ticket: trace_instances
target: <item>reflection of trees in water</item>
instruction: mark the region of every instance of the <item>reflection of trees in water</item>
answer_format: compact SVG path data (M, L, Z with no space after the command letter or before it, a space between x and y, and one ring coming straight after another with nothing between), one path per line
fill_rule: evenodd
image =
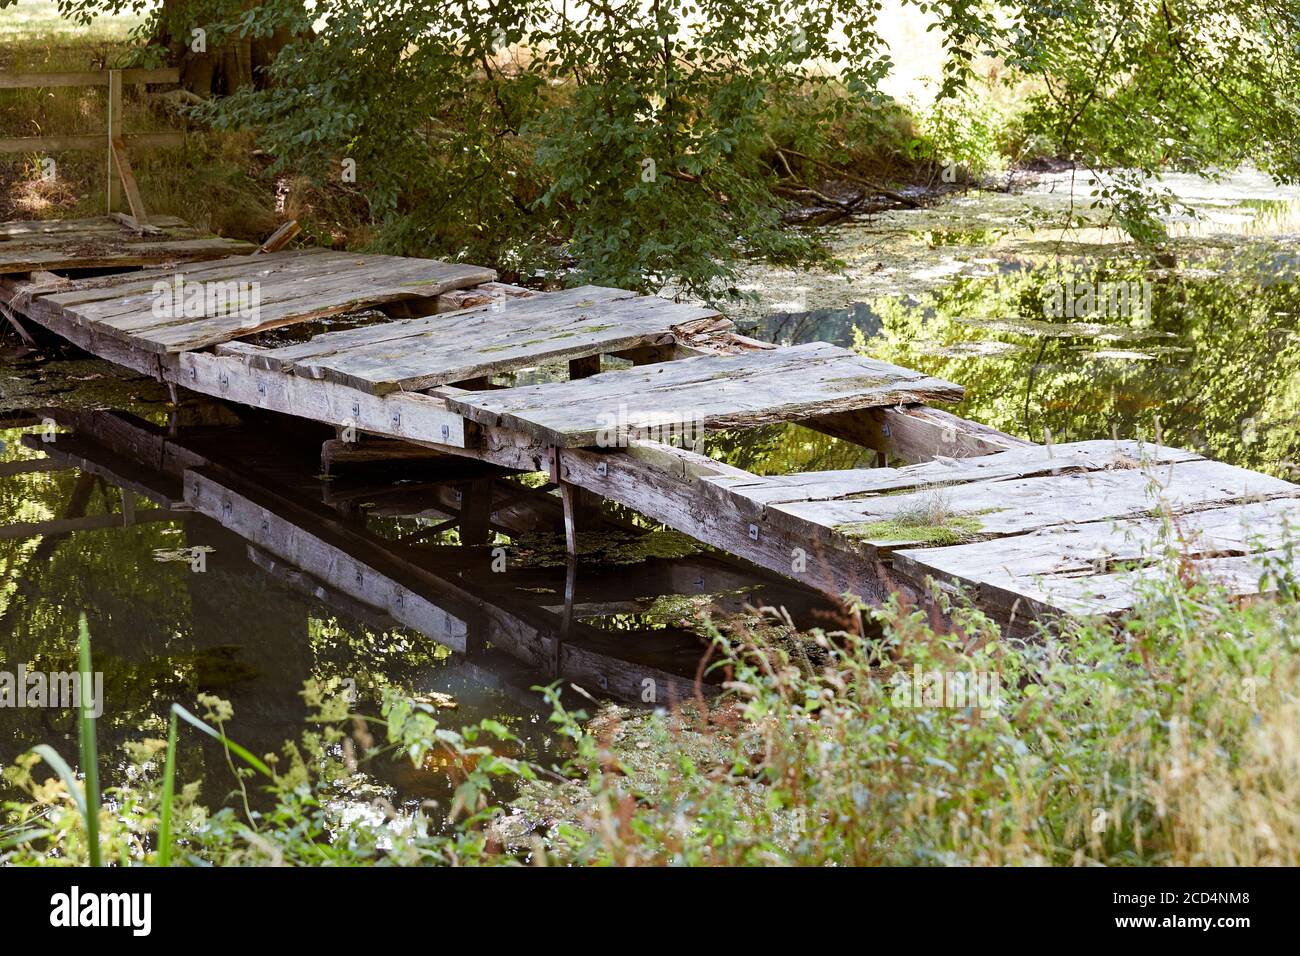
M91 630L94 669L104 674L104 711L97 723L105 784L122 783L121 745L124 740L165 735L167 707L175 700L193 708L196 692L214 693L235 703L231 733L258 753L279 749L285 740L299 737L307 710L299 692L306 677L378 675L400 683L441 663L440 646L415 634L398 637L337 617L329 607L283 588L248 561L246 542L207 519L192 514L180 520L0 540L0 668L13 672L20 664L37 671L71 671L77 668L77 618L84 609ZM11 475L0 479L0 525L121 512L121 488L72 468ZM57 743L75 732L72 711L40 708L0 708L0 765L39 742ZM182 779L227 778L220 746L200 740L180 751ZM187 561L156 561L154 553L203 544L215 546L203 573L194 572ZM16 429L3 435L7 445L18 445Z
M866 467L874 465L874 454L858 446L835 440L824 434L794 424L782 424L747 430L718 432L708 436L706 448L710 454L732 465L760 475Z
M1231 274L1206 278L1156 277L1150 316L1046 320L1043 306L1046 287L1061 276L1043 271L1004 275L997 280L966 280L922 297L915 306L893 298L873 304L884 321L880 335L858 345L873 356L950 379L966 387L968 396L955 413L1041 442L1046 427L1060 441L1141 434L1152 438L1158 421L1166 443L1200 450L1211 457L1286 477L1300 477L1293 463L1300 462L1300 324L1297 320L1297 286L1293 279L1263 283L1236 266ZM1132 281L1144 277L1141 267L1073 275L1076 281Z

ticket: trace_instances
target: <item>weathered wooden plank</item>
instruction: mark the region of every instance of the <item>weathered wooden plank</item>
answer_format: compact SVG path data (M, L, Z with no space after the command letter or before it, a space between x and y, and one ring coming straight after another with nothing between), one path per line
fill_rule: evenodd
M565 447L616 445L631 437L658 437L666 432L729 427L748 427L853 409L932 400L960 400L961 387L821 342L784 349L702 357L602 373L580 380L482 392L448 394L449 406L480 423L511 428Z
M0 223L0 240L29 239L55 236L71 233L81 233L88 234L96 232L117 233L118 225L107 216L81 219L23 220Z
M941 458L901 468L868 468L769 476L748 475L705 479L763 505L805 501L830 501L929 487L947 487L970 482L1135 467L1200 459L1195 453L1140 442L1103 440L1048 446L1032 445L973 458ZM953 488L953 497L960 499L960 492Z
M302 342L267 351L258 360L258 365L268 368L291 372L299 363L308 366L315 362L360 347L374 347L433 332L445 334L461 320L469 324L481 322L487 317L493 317L492 304L487 302L451 312L388 323L378 326L324 333ZM624 290L589 286L576 290L520 298L516 301L502 302L505 308L499 315L509 315L521 321L564 308L590 308L615 300L632 298L636 294Z
M325 297L357 293L369 284L385 285L408 283L413 287L405 293L411 296L425 296L424 286L436 287L440 279L470 272L479 277L490 272L479 267L386 256L370 256L332 252L322 252L311 256L289 253L232 259L218 272L214 270L201 275L186 267L175 268L168 276L153 277L153 282L240 282L254 284L264 305L276 304L299 309L303 297ZM119 299L103 299L77 308L78 317L85 321L103 322L125 331L144 331L150 328L198 321L212 316L158 318L150 308L156 298L151 284Z
M221 238L196 238L190 239L151 241L109 241L79 250L70 244L55 248L26 246L19 248L0 245L0 275L60 269L84 269L130 267L177 260L221 258L242 254L255 248L251 243Z
M65 308L78 321L93 325L151 352L174 352L203 348L256 332L396 300L435 296L445 290L473 285L495 278L493 270L462 264L382 256L309 257L286 264L278 272L255 276L270 255L254 257L252 270L196 278L178 270L181 283L249 283L243 287L252 295L252 307L228 308L224 314L205 314L214 307L205 301L201 315L175 316L171 311L154 309L159 297L151 290L118 299L104 299ZM168 283L168 276L159 276L154 281Z
M328 382L318 382L251 367L239 358L187 351L176 357L176 369L164 365L164 377L185 387L231 401L382 435L464 448L467 441L466 423L458 413L450 412L443 400L420 393L399 392L380 397Z
M183 279L197 281L260 280L271 274L288 268L291 263L317 256L331 256L329 251L310 247L257 256L256 260L242 255L187 262L181 267L173 262L149 265L138 271L71 280L69 288L45 295L46 302L63 307L88 304L97 301L134 299L136 307L151 304L156 282L174 282L174 274L179 273Z
M659 444L645 456L581 449L559 450L561 479L635 510L703 542L838 598L849 592L870 601L882 601L891 590L887 570L850 547L825 546L811 538L814 527L805 521L792 530L764 524L748 502L696 479L698 475L714 470L729 471L730 467L691 452Z
M654 297L623 294L598 299L588 287L500 302L501 308L485 307L322 335L306 343L264 353L258 362L291 364L295 374L335 381L377 394L401 389L419 390L537 364L579 359L641 346L672 343L674 325L715 314L700 307L678 304ZM360 343L343 347L328 341L332 335Z
M1196 459L1148 468L1127 468L1034 477L973 481L950 488L937 488L861 498L774 504L768 511L799 518L830 529L874 553L930 543L953 543L953 539L995 538L1062 524L1104 521L1150 514L1165 506L1178 513L1219 504L1300 493L1300 486L1214 461Z
M245 254L255 248L252 244L208 235L171 216L150 217L149 225L161 232L144 238L138 230L127 228L108 216L54 223L33 220L0 225L0 275L55 269L125 267L188 259L197 260ZM102 138L97 145L102 147L107 140Z
M1052 581L1037 594L1030 590L1026 595L1032 609L1036 604L1035 617L1059 616L1061 612L1077 615L1115 615L1136 606L1144 592L1175 573L1183 574L1222 588L1232 597L1260 597L1276 593L1278 585L1278 571L1300 579L1300 557L1294 549L1280 549L1235 556L1199 558L1174 566L1170 563L1150 565L1127 571L1082 578L1068 578ZM1267 583L1262 579L1266 570L1273 572Z
M1169 571L1160 561L1172 554L1213 578L1220 574L1234 594L1249 594L1259 592L1259 565L1265 554L1276 561L1284 544L1293 540L1300 523L1300 499L1285 497L1180 514L1172 526L1160 518L1149 517L1055 526L998 540L933 548L899 550L893 554L894 569L918 581L927 576L966 588L982 606L999 609L1005 616L1014 608L1022 618L1061 612L1111 614L1132 607L1141 581Z
M260 408L391 437L435 443L442 446L465 447L468 438L464 417L448 410L442 400L419 393L396 393L386 396L374 396L328 382L317 382L250 367L244 358L195 352L167 356L135 349L119 339L103 335L97 327L73 324L59 308L49 307L39 297L30 302L24 312L36 322L86 350L121 365L204 394ZM0 279L0 297L14 294L14 280Z

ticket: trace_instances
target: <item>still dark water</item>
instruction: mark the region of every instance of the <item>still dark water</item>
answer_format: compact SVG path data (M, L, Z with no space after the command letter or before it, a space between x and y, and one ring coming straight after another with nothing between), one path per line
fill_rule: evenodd
M723 616L766 604L788 607L803 626L838 626L837 609L803 590L610 510L589 531L591 552L572 570L564 564L559 502L535 479L513 480L497 470L459 461L415 461L399 465L335 464L323 475L320 443L333 435L308 423L263 416L240 422L229 409L195 399L174 413L138 402L142 417L114 410L47 407L6 413L0 431L0 671L63 672L76 670L76 621L84 610L92 633L95 670L104 673L104 710L98 724L105 782L123 782L123 742L165 735L168 707L177 701L195 711L198 694L216 695L234 705L227 733L257 754L275 752L306 730L302 684L310 679L355 689L357 712L376 715L382 686L434 704L452 728L491 717L507 725L525 742L511 753L546 761L556 756L539 685L576 683L594 696L639 707L667 705L692 694L707 641L692 629L706 607ZM363 804L377 794L406 803L449 796L449 768L384 760L345 786L338 798ZM50 743L75 763L77 726L71 709L0 707L0 762L7 764L35 743ZM220 745L195 738L181 755L184 780L205 779L207 800L222 801L232 785ZM474 544L452 519L475 498L491 510ZM48 382L69 377L57 360L27 373ZM126 378L124 386L147 398L153 383ZM185 467L200 485L181 482ZM568 706L587 705L569 692Z

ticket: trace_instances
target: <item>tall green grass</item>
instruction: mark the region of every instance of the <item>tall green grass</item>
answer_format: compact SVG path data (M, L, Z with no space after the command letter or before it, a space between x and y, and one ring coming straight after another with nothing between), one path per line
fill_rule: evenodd
M103 865L100 828L103 799L99 779L96 723L90 696L93 680L91 641L85 613L79 617L79 676L82 697L77 716L80 764L83 780L79 782L75 772L55 749L46 744L36 745L31 752L55 771L84 826L86 862L95 868ZM276 776L268 765L249 751L178 704L173 704L170 709L161 791L157 813L156 852L155 862L161 866L171 865L176 789L175 785L178 719L220 742L227 751L270 780ZM0 837L0 851L56 836L56 830L50 826L21 827Z

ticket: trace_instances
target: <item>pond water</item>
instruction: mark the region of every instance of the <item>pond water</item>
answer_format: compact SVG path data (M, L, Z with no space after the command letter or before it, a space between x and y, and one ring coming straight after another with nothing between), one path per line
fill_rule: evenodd
M825 274L757 266L747 269L741 287L755 297L741 318L761 338L782 342L831 341L962 384L968 395L953 412L1034 441L1144 436L1286 478L1300 478L1300 187L1275 187L1260 173L1240 173L1217 182L1191 176L1169 176L1159 184L1179 199L1167 221L1171 241L1158 255L1136 247L1088 206L1092 180L1047 175L1023 193L970 193L930 209L882 214L834 228L829 243L845 268ZM774 447L807 445L806 434L769 438ZM1082 216L1083 224L1062 228L1071 213Z
M358 710L375 713L379 688L390 685L434 705L453 727L490 716L512 727L535 759L558 755L536 685L577 684L595 696L651 707L691 693L706 644L699 625L707 607L726 618L762 604L786 606L798 626L844 627L839 609L806 591L652 528L629 513L609 510L580 566L564 566L556 505L541 476L514 478L463 464L337 465L323 475L320 443L333 434L302 422L234 412L191 396L175 411L158 385L91 359L33 359L7 338L0 390L0 670L65 671L75 667L75 619L85 610L105 684L99 747L108 784L125 778L122 741L165 734L167 706L209 692L234 704L230 735L259 754L275 751L304 730L303 681L313 679L356 689ZM752 266L743 278L754 299L737 317L759 336L779 342L830 341L956 381L968 389L958 414L1037 441L1142 435L1284 477L1300 478L1300 332L1297 277L1300 195L1245 174L1217 184L1185 177L1167 181L1184 202L1170 218L1171 245L1158 256L1138 249L1092 212L1071 230L1060 228L1073 203L1086 206L1086 184L1048 175L1020 194L962 193L931 209L883 214L837 226L827 235L843 269L821 273ZM867 452L795 425L712 436L710 453L761 474L867 465ZM448 797L451 768L393 762L344 783L337 799L350 813L372 813L376 795L405 804ZM0 764L40 741L76 756L71 710L0 707ZM232 785L219 744L192 740L182 753L182 779L203 779L208 802L223 801ZM474 502L491 515L472 535L450 520ZM179 479L186 466L204 476L198 496ZM498 546L508 558L504 570L491 568Z
M98 722L104 781L111 786L128 778L123 742L164 735L172 701L194 708L197 694L215 695L234 705L227 733L257 754L272 753L303 734L308 709L300 692L309 679L350 690L360 713L377 714L381 687L393 687L430 705L453 728L489 717L507 725L524 743L513 751L544 761L557 757L539 685L582 686L593 696L639 707L665 705L692 695L706 643L698 627L705 606L722 618L765 603L789 608L800 626L843 626L837 609L813 594L611 511L592 530L587 554L572 568L564 562L559 503L533 477L517 480L478 464L441 460L321 466L321 444L333 431L264 415L242 422L224 407L195 398L170 413L156 385L95 362L51 362L16 377L22 363L9 362L9 390L54 393L64 404L5 411L0 434L0 672L58 674L76 670L76 617L85 611L93 639L94 669L103 674L103 712ZM456 768L432 759L425 768L386 759L341 785L336 798L347 813L372 813L375 796L407 804L448 799ZM38 743L49 743L76 763L76 724L71 708L0 706L0 764ZM183 780L204 779L209 802L225 800L233 784L218 742L191 739L180 757ZM474 533L449 521L476 499L488 524ZM709 694L719 677L708 674L700 691ZM128 411L95 407L109 397ZM567 706L591 705L569 690Z

